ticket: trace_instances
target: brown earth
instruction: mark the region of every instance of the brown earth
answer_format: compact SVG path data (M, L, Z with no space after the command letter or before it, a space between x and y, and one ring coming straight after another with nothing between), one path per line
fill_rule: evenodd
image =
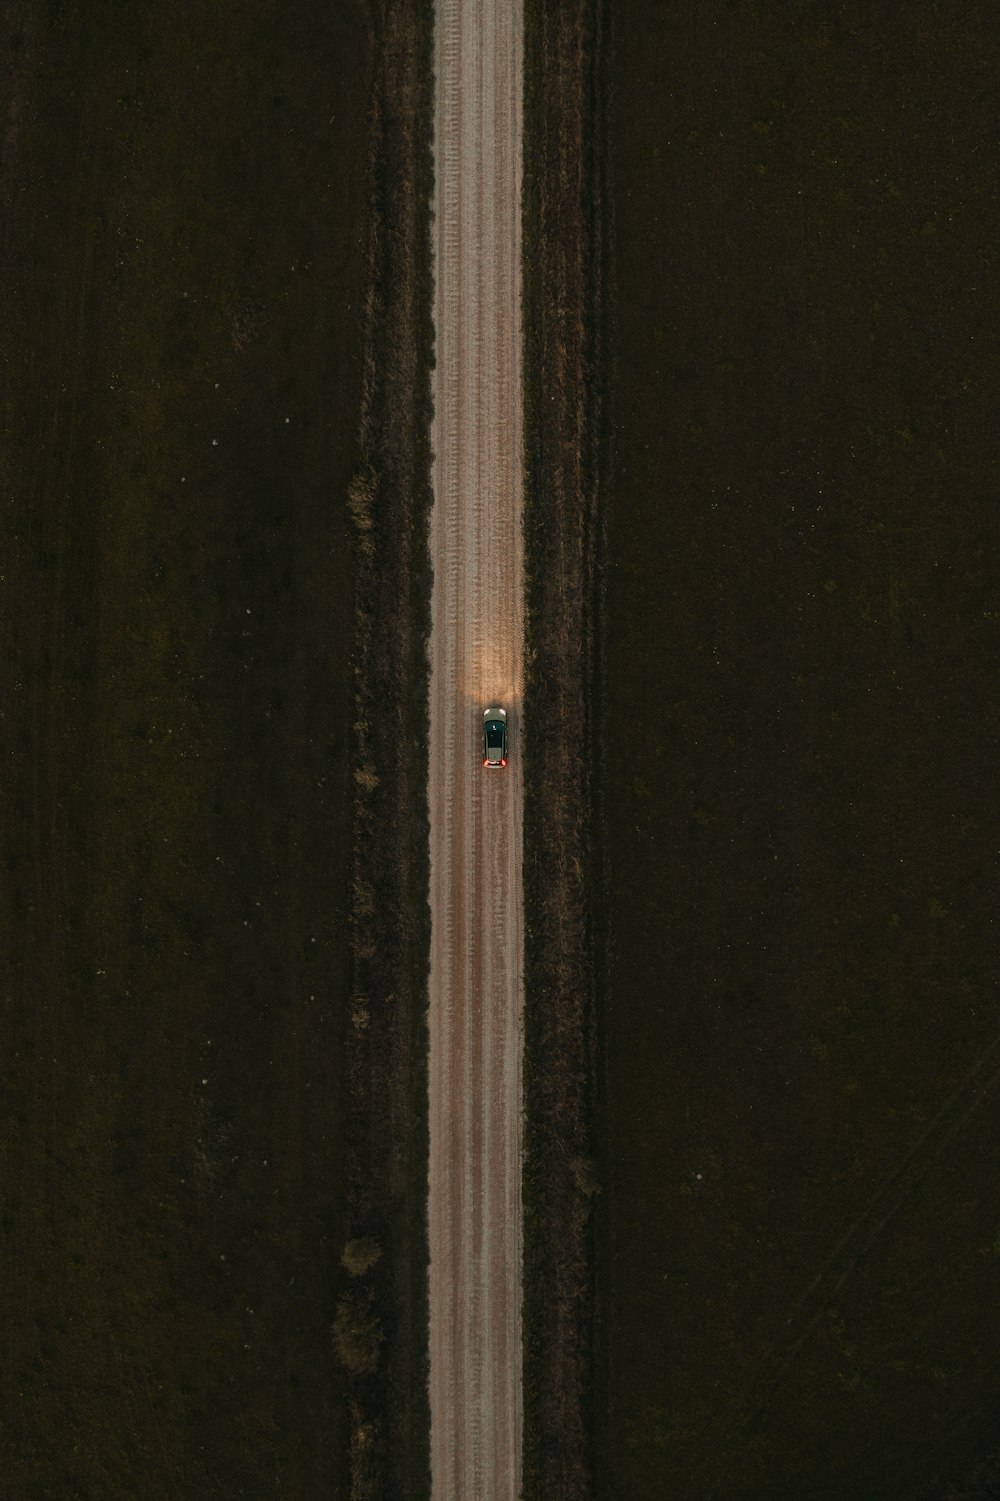
M41 5L28 0L3 7L4 121L0 216L2 778L0 784L3 1060L2 1490L12 1497L318 1496L345 1492L348 1410L330 1339L337 1261L348 1229L345 1132L353 573L345 496L356 461L367 190L371 34L359 12L294 0L280 11L261 3Z
M602 1048L599 1349L595 1387L595 1493L606 1501L682 1496L737 1501L917 1501L998 1448L997 1174L1000 1169L1000 1044L996 1000L1000 609L997 596L1000 315L994 102L1000 31L994 6L765 4L757 0L617 0L607 75L615 99L608 148L617 291L607 305L616 464L606 499L603 724ZM996 1460L969 1483L990 1495Z

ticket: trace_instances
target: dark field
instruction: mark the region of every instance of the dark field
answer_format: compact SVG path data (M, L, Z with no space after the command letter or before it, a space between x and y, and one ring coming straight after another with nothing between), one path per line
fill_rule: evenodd
M1000 464L996 436L1000 347L995 109L1000 25L990 6L619 2L614 8L610 164L616 289L607 327L613 350L603 717L603 991L597 1488L601 1501L912 1501L1000 1447L1000 1088L996 935Z
M309 1497L347 1494L348 1419L329 1334L346 1216L344 1036L347 1028L353 583L345 500L356 457L366 245L370 37L357 7L195 1L179 6L10 3L3 11L4 130L0 254L2 643L3 1063L3 1494L12 1498Z

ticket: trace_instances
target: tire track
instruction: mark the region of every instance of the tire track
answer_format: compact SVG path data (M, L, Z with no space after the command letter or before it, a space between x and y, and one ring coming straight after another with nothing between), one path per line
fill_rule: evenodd
M788 1312L782 1332L769 1353L764 1371L755 1377L753 1399L747 1390L737 1405L738 1429L752 1429L760 1420L793 1367L799 1355L821 1323L830 1304L836 1300L861 1263L951 1141L961 1132L1000 1084L1000 1030L889 1174L885 1177L865 1209L844 1232ZM724 1494L731 1478L728 1472L719 1477L711 1493L712 1501Z

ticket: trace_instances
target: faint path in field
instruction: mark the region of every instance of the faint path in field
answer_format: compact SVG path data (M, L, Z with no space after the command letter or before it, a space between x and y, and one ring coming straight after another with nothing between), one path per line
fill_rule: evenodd
M753 1388L745 1391L735 1407L735 1422L729 1431L750 1429L758 1422L784 1384L801 1353L862 1262L952 1140L969 1125L973 1117L1000 1084L1000 1030L892 1170L879 1184L862 1213L848 1226L813 1277L788 1310L762 1367L755 1370ZM717 1478L709 1501L718 1501L730 1491L732 1479L728 1466Z

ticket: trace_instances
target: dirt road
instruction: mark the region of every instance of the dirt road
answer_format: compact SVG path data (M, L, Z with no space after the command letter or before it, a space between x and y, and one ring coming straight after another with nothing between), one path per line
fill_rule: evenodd
M521 1488L521 1303L522 743L522 644L520 245L522 14L520 3L497 5L480 0L438 0L436 19L434 484L429 779L431 894L430 1037L430 1384L433 1501L515 1501ZM493 703L506 707L511 731L507 769L484 771L481 758L482 710Z

